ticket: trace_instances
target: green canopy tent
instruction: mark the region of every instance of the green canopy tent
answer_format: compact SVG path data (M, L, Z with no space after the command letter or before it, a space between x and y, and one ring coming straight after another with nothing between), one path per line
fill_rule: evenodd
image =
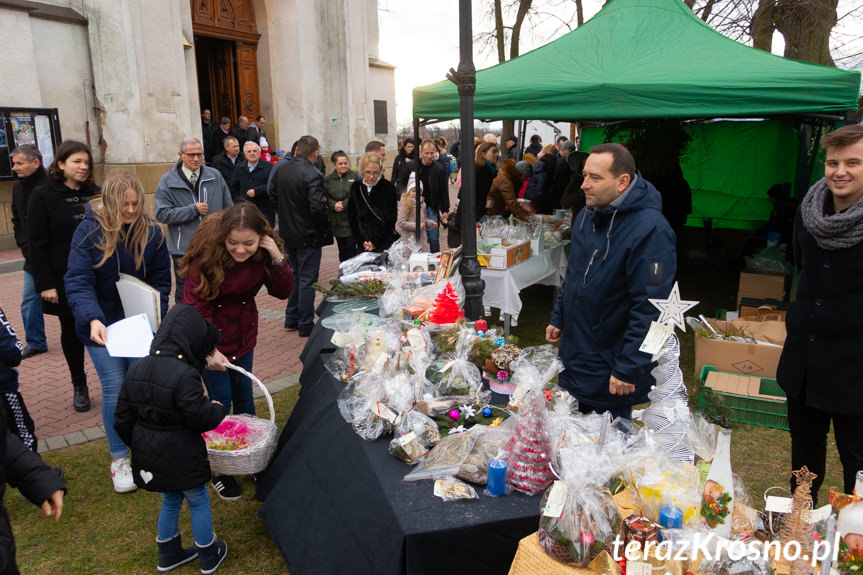
M831 118L838 121L857 107L861 73L787 59L740 44L716 32L695 16L680 0L613 0L588 22L551 43L508 61L476 73L475 117L486 120L537 119L599 123L640 118L677 118L686 119L791 117L795 126L805 118ZM770 184L789 179L786 168L782 173L761 175L750 187L729 189L725 175L712 182L710 177L698 177L698 187L694 186L694 210L733 227L752 227L754 221L765 220L770 211L755 213L730 204L726 199L763 197ZM456 86L445 81L413 90L413 116L425 124L459 117L459 98ZM786 140L774 150L783 157L779 164L795 166L797 159L788 160L788 150L800 151L795 130L769 129L768 141L775 139L777 131L786 133ZM763 142L752 139L748 155L772 153ZM741 149L740 140L729 139L716 147ZM700 140L711 137L712 128L704 127ZM712 193L723 197L723 201L711 201ZM688 180L691 166L683 165ZM739 169L729 164L724 170ZM727 127L720 131L733 134Z

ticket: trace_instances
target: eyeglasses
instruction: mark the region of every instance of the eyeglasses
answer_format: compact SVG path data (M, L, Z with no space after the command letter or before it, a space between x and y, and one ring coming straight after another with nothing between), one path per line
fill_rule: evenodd
M365 176L377 176L381 174L381 171L364 171L361 173Z
M202 153L191 153L181 152L183 155L188 156L193 158L197 157L200 158L204 156L204 154Z

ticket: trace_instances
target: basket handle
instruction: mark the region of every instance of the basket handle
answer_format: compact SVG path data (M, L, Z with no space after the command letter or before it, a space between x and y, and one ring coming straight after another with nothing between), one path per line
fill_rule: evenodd
M269 392L265 385L253 374L238 366L228 362L223 364L226 368L231 369L246 376L257 384L263 392L266 399L270 415L270 422L275 426L275 415L273 401Z

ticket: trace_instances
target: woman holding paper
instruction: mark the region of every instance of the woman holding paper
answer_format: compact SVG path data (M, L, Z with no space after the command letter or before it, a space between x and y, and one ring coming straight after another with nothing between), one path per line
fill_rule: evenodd
M122 272L146 283L159 291L161 314L166 314L171 286L171 261L161 227L144 212L144 195L142 183L131 171L119 170L110 173L105 179L101 198L92 199L85 210L84 217L73 236L65 279L66 295L74 316L77 336L86 346L100 379L102 390L102 416L112 461L110 469L115 491L128 492L136 489L132 476L128 449L114 429L114 413L119 392L129 367L136 358L112 357L106 349L106 327L124 318L125 314L116 285Z
M255 297L264 284L270 296L287 300L293 287L293 277L285 255L281 251L281 242L260 210L248 202L242 202L206 218L190 242L179 271L186 279L182 303L194 306L202 316L220 329L223 338L217 349L233 363L252 373L253 354L258 332L258 314ZM251 380L235 371L218 372L208 369L204 374L204 381L210 398L223 404L226 414L230 413L232 405L234 414L255 414ZM212 485L222 499L231 500L240 498L243 493L232 476L213 476Z

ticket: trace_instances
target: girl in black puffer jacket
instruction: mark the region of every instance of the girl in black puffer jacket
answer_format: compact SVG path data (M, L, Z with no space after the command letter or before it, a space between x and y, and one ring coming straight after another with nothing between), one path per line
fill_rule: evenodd
M219 341L219 331L190 306L176 305L165 317L151 345L150 354L134 363L129 369L118 399L115 415L114 427L124 442L131 448L133 476L139 488L162 493L162 505L158 522L159 572L165 572L201 556L201 573L213 573L225 558L227 547L224 541L217 541L214 533L206 485L211 475L204 441L201 434L216 427L224 417L224 408L217 402L211 402L203 393L202 374ZM189 505L196 548L183 549L178 528L179 513L184 497Z

